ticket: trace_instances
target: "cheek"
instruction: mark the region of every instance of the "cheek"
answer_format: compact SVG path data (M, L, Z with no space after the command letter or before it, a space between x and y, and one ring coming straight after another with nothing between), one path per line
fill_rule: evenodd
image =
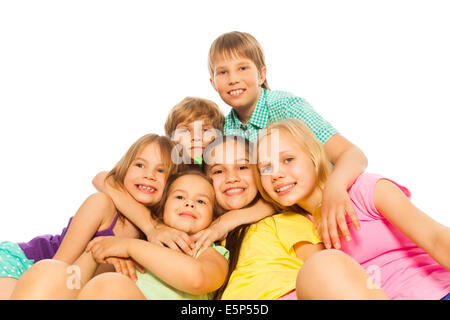
M261 178L261 184L263 188L268 194L272 194L273 191L271 185L272 185L271 181L271 177L268 175L262 175Z

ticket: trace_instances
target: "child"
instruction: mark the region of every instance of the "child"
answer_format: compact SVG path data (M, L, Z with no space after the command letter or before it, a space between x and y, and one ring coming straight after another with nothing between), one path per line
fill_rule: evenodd
M333 246L339 249L340 245L336 223L344 218L346 212L350 217L357 228L358 222L346 190L367 167L367 160L362 151L338 133L334 127L313 110L305 100L286 92L270 90L266 78L266 68L263 50L257 40L248 33L238 32L230 32L219 36L211 45L208 58L208 62L211 84L224 102L233 108L226 118L223 131L225 135L232 134L245 137L254 142L260 130L272 123L289 118L296 118L305 122L324 145L325 150L334 167L334 171L325 185L322 212L321 234L326 247L331 248L330 236ZM346 223L338 223L339 229L348 241L351 239Z
M137 228L118 212L110 198L102 193L97 193L90 196L82 205L73 218L70 219L69 225L60 236L44 236L36 238L27 243L15 244L8 243L9 250L5 251L6 246L3 242L1 253L2 269L14 278L16 283L23 273L34 263L46 259L54 259L70 265L81 255L87 244L93 237L118 235L136 238L140 236L140 232ZM176 171L177 167L172 164L170 156L173 144L167 137L149 134L140 138L133 144L122 158L108 174L117 186L124 189L138 202L146 206L155 206L161 199L168 175ZM30 270L24 274L29 274L28 278L33 278L34 271ZM23 261L20 271L16 259ZM21 282L23 287L27 285L25 279ZM10 295L13 288L10 288L10 292L6 297ZM15 250L12 254L11 246Z
M230 252L228 280L218 293L220 299L295 299L296 277L305 260L315 252L322 250L323 246L315 234L312 222L302 215L291 212L279 213L255 223L243 225L229 233L226 240L226 247ZM246 208L250 210L253 202L257 201L260 197L255 180L256 169L251 143L242 137L228 136L227 139L216 141L207 147L211 156L207 169L208 175L212 178L218 204L226 210ZM368 290L365 286L368 276L356 262L344 254L340 252L330 257L330 263L341 264L342 268L334 270L338 281L345 281L348 285L348 292L355 298L381 299L386 297L380 290ZM334 250L326 250L325 256L329 256ZM349 271L346 275L343 270Z
M112 187L105 179L103 174L99 174L94 180L94 184L99 190L108 194L120 210L127 213L130 218L146 235L150 242L161 245L193 255L201 248L206 250L214 241L225 239L227 232L244 223L255 222L273 213L273 209L262 200L255 202L255 210L230 210L214 221L209 228L191 236L183 232L158 223L152 219L147 208L139 204L126 194ZM186 97L171 109L165 124L165 132L167 136L171 136L183 149L189 151L184 153L189 155L189 160L183 162L187 164L194 162L191 166L198 167L200 156L208 145L217 138L223 139L220 133L224 123L224 116L216 104L210 100L192 97ZM179 163L179 153L174 149L175 162ZM203 169L205 163L201 160ZM201 148L196 149L197 145Z
M79 299L116 299L120 298L160 300L187 299L210 299L212 293L222 285L228 270L227 258L229 253L224 247L214 245L201 252L194 258L185 254L141 240L112 237L96 238L90 242L86 250L91 252L94 258L99 262L105 262L104 259L112 256L126 258L130 257L139 263L147 269L146 274L138 273L138 281L135 283L121 276L111 275L101 276L87 284L80 294ZM156 210L157 217L170 227L192 234L207 227L215 217L217 213L215 202L214 190L208 177L193 168L170 177L167 183L167 189L161 202L161 206ZM136 285L140 291L136 290Z
M450 291L450 229L438 223L416 208L409 200L410 193L408 189L379 175L361 174L348 191L361 224L361 230L357 233L351 228L353 241L344 243L342 249L351 256L367 270L373 273L378 283L371 285L381 287L391 299L443 299ZM260 190L264 198L286 208L305 211L313 215L316 220L320 218L323 195L323 188L330 174L329 164L321 144L301 121L294 119L288 119L269 126L264 134L258 139L258 167L261 174ZM314 259L306 262L299 275L303 297L316 298L322 294L321 290L329 283L330 265L320 259ZM278 133L279 138L275 145L269 138L274 133ZM351 224L348 218L345 223Z

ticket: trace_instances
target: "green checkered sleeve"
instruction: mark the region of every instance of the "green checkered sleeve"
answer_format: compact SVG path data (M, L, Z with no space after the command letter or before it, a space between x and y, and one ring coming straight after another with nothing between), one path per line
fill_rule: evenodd
M323 144L332 136L338 132L332 125L316 112L310 104L305 100L299 97L292 96L287 99L285 106L286 118L294 118L298 119L302 121L308 126L318 139Z

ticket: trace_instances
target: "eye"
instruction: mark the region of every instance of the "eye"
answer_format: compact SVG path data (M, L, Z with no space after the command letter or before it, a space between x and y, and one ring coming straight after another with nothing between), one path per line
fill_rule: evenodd
M178 195L174 197L179 200L183 200L185 198L181 195Z
M161 168L161 169L156 170L160 173L165 173L165 170Z
M272 166L267 166L260 168L260 173L262 174L266 174L271 172L272 170Z
M223 75L227 72L223 70L219 71L215 74L222 75Z
M247 66L243 66L239 68L241 69L240 70L244 71L248 69L248 67Z
M241 167L240 165L239 170L243 170L248 169L248 166L244 165L242 166Z
M220 169L212 171L212 173L213 175L218 174L220 174L224 172Z
M285 159L284 162L285 164L286 162L286 164L291 162L291 161L295 159L293 157L289 157Z
M134 165L140 168L144 168L145 167L144 164L137 162L139 163L137 163Z
M206 201L199 199L197 202L201 204L206 204Z

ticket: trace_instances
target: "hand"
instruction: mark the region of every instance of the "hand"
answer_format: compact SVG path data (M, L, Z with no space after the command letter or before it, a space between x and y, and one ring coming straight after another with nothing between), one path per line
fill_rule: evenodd
M333 246L337 249L341 248L339 236L343 235L346 241L351 241L351 237L348 228L345 215L349 215L356 230L360 229L359 221L352 203L345 188L334 183L329 179L324 189L321 211L321 220L318 224L318 227L321 232L321 237L326 248L329 249Z
M215 241L226 239L228 232L225 228L221 227L220 221L220 218L218 218L207 228L198 232L191 237L195 242L195 247L193 251L193 257L197 253L199 249L205 250Z
M135 261L129 258L125 259L123 258L111 257L110 257L105 259L105 260L108 264L112 264L117 272L122 274L130 278L135 281L137 281L137 277L135 269L135 267L137 268L139 272L144 273L145 273L145 268L143 267Z
M187 233L178 230L167 226L163 224L158 224L149 236L147 236L149 242L162 246L168 247L172 249L180 252L182 251L188 255L192 255L192 249L195 248L195 243Z
M109 257L129 258L127 247L128 242L129 238L122 238L114 236L107 236L105 237L99 237L95 238L88 243L86 250L88 252L90 251L94 259L99 263L107 263L105 259Z
M100 192L105 192L106 185L105 180L107 173L106 171L102 171L96 175L92 181L92 183L96 189Z

